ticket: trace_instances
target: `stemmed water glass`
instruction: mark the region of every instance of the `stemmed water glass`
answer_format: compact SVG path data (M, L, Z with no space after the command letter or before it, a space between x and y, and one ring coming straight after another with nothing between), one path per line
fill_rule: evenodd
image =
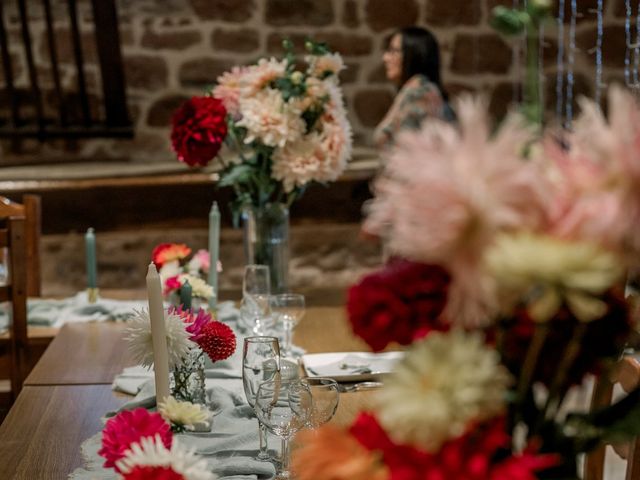
M279 379L280 363L280 352L278 339L275 337L261 336L263 337L245 337L243 347L243 384L245 395L250 406L254 409L256 397L260 384L273 379L278 375ZM266 429L258 416L259 430L259 452L256 459L263 460L269 460L270 456L268 452Z
M270 320L270 272L268 266L251 264L246 266L244 270L243 285L243 293L241 310L244 317L249 319L253 325L253 333L256 335L263 335Z
M277 480L290 478L289 467L289 440L300 430L306 426L312 409L312 398L308 386L299 381L286 381L276 376L276 379L261 384L257 393L254 408L259 420L275 435L282 439L282 460L276 476Z
M336 411L339 403L339 388L337 383L334 379L326 377L305 377L299 381L307 386L312 396L312 408L306 425L311 428L317 428L332 419Z
M286 293L283 294L273 295L271 298L271 309L277 316L282 323L284 328L284 339L282 347L282 352L284 356L291 356L292 336L293 328L298 324L304 315L305 311L305 298L302 294Z

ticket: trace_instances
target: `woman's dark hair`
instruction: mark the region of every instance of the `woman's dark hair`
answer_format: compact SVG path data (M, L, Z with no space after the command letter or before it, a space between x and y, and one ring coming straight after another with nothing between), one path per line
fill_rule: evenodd
M402 56L403 54L401 85L402 85L413 76L417 74L421 74L425 76L433 83L438 86L445 101L448 96L441 83L440 70L440 54L438 42L433 34L424 28L414 26L410 26L398 30L388 37L387 43L396 34L400 34L402 41Z

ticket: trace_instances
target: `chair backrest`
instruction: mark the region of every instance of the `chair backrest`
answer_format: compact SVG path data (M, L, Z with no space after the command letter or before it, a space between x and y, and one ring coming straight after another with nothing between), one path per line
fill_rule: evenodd
M0 218L6 218L12 216L19 216L24 217L25 227L26 268L27 284L27 295L31 297L39 297L41 293L40 245L41 229L41 201L40 196L27 194L22 197L22 204L14 202L5 197L0 196Z
M11 319L9 331L10 378L12 393L15 399L21 388L23 379L20 364L21 351L27 345L27 296L26 251L25 216L16 214L0 219L0 247L5 253L5 259L8 269L5 280L0 287L0 302L8 302L11 307Z
M640 384L640 362L632 356L625 356L618 363L612 376L600 375L595 384L591 404L592 410L604 407L610 404L613 398L614 384L619 383L623 390L628 393ZM612 446L618 455L627 460L627 464L625 480L640 480L640 439L636 438L628 444ZM602 445L588 454L585 459L583 480L604 480L604 468L606 453L606 446Z
M23 138L35 138L42 140L57 138L71 139L105 137L132 137L133 131L126 102L125 81L115 0L94 0L90 2L75 0L63 2L14 0L0 2L0 75L3 85L0 94L7 108L0 112L0 138L8 138L17 143ZM26 67L26 75L21 76L16 69L14 56L18 56ZM36 49L36 32L43 32L42 49ZM92 22L92 27L88 27L86 19Z

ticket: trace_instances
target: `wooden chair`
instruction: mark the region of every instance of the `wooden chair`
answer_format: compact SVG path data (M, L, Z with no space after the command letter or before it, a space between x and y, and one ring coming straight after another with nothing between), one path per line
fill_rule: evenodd
M41 233L41 201L40 196L36 195L25 194L22 199L22 204L14 202L7 198L0 196L0 218L6 218L12 216L22 216L25 220L25 236L26 258L27 284L27 297L41 297L40 241Z
M21 358L22 352L27 343L27 289L25 216L21 215L14 215L0 219L0 246L6 253L6 263L8 270L6 280L0 287L0 302L9 302L11 309L9 335L0 337L0 350L8 359L10 385L11 389L11 399L15 399L21 389L24 376L21 365Z
M614 384L619 383L623 390L628 393L640 384L640 361L632 356L625 356L619 361L615 370L610 378L604 375L597 379L594 389L591 404L592 409L603 407L611 403L613 398ZM640 438L636 438L630 443L612 446L616 454L627 461L626 475L624 480L640 480ZM604 480L604 468L606 453L606 446L602 445L587 455L585 461L584 480Z

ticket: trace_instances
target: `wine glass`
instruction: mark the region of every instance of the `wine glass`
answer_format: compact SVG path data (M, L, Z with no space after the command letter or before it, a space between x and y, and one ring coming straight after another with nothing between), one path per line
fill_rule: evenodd
M290 479L289 466L289 440L300 430L306 426L312 407L312 397L308 387L300 381L286 381L277 376L274 380L262 383L256 396L254 408L259 419L267 428L271 432L282 439L282 456L281 463L276 476L276 480Z
M243 294L241 310L244 318L248 318L253 325L253 333L257 335L261 335L265 333L265 328L269 326L270 316L270 274L268 266L252 264L245 266L243 281Z
M265 381L272 380L280 370L280 352L278 339L274 337L262 336L264 337L245 337L243 347L243 385L246 398L249 405L254 408L257 392L261 383ZM267 439L265 426L258 417L259 427L259 452L256 459L269 461L270 457L267 450Z
M305 377L299 381L307 386L312 396L312 409L307 424L310 428L317 428L332 419L336 411L339 403L339 390L337 382L334 379L326 377Z
M293 328L297 325L304 315L305 311L305 299L304 295L291 293L285 293L271 296L271 309L278 317L284 327L284 341L282 347L283 356L291 356L292 336Z

